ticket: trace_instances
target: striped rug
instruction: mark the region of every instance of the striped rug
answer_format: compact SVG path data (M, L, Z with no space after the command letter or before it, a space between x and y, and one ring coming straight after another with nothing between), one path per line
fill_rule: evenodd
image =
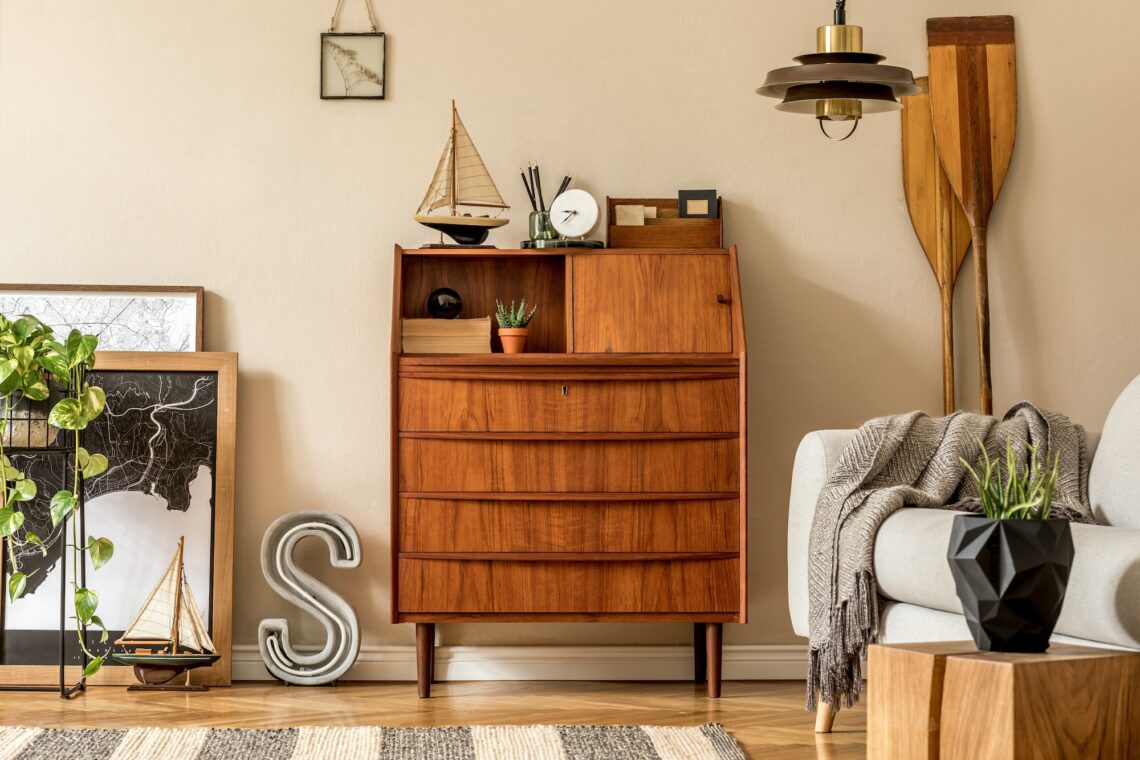
M421 728L358 727L348 728L228 729L45 729L22 727L0 727L0 760L103 760L299 760L515 760L607 760L743 760L745 754L719 723L696 727L616 726L476 726Z

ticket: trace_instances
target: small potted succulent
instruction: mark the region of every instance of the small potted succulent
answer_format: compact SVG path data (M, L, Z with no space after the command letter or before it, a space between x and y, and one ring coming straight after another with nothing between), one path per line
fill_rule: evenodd
M504 353L510 354L523 352L529 331L528 326L535 313L537 307L532 307L528 313L525 299L520 300L517 309L513 300L508 308L502 302L496 299L496 319L499 326L498 334L502 344Z
M948 559L969 629L979 649L988 651L1045 652L1061 611L1074 554L1069 521L1049 516L1058 479L1059 454L1051 458L1033 445L1026 445L1024 463L1020 464L1012 443L1008 439L1004 460L992 458L980 441L982 457L977 471L962 459L978 490L984 515L959 515L954 518L948 553Z

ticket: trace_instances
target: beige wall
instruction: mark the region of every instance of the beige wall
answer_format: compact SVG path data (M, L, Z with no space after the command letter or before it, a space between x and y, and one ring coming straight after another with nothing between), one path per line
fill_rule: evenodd
M155 2L3 0L0 9L0 280L92 283L202 284L208 289L206 348L241 354L235 613L237 643L253 643L259 619L288 611L262 582L256 552L269 521L286 511L313 507L339 511L355 522L366 544L360 570L323 573L358 606L368 644L410 643L411 628L388 625L388 342L392 244L420 244L429 238L411 219L441 150L452 96L509 203L514 221L491 241L509 247L523 237L526 200L515 171L530 158L542 161L549 183L566 171L597 196L671 195L677 188L715 186L726 199L726 238L739 245L750 347L751 517L751 625L728 631L729 643L794 642L786 613L784 531L789 472L796 443L809 429L851 426L870 416L940 405L936 287L910 227L902 195L897 116L870 117L850 143L826 143L810 119L780 114L752 91L771 68L812 47L815 27L831 15L827 2L628 0L426 2L375 0L381 27L390 33L388 101L353 103L321 102L317 97L318 41L333 0ZM1132 137L1140 113L1132 93L1140 52L1113 31L1140 23L1140 6L1126 2L855 0L850 19L865 26L867 47L924 74L924 21L928 16L1009 12L1017 16L1021 130L1010 176L990 228L996 406L1030 397L1096 427L1118 389L1140 369L1140 261L1134 244L1140 162ZM444 627L445 642L681 642L686 626L500 626ZM968 348L972 340L969 283L958 294L963 393L974 399ZM360 27L362 8L348 0L344 20ZM300 639L320 640L320 630L304 621Z

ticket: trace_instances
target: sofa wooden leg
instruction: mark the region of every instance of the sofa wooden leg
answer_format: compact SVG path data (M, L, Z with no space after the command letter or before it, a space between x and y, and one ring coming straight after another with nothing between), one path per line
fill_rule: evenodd
M817 705L816 712L815 733L831 733L835 715L831 703L820 701Z

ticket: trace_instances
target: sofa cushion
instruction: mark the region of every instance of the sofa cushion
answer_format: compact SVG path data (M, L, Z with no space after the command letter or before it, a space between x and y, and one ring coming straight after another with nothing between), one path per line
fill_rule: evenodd
M1115 401L1106 419L1097 451L1092 463L1089 480L1089 494L1096 519L1104 524L1132 528L1140 528L1140 377L1136 377L1125 389Z
M964 616L904 603L892 602L884 606L880 619L878 643L895 644L946 641L963 642L972 639ZM1060 643L1099 648L1119 648L1110 644L1054 633L1050 640L1053 644Z
M1140 648L1140 530L1096 525L1072 524L1072 531L1076 554L1062 612L1055 631L1059 634L1127 647ZM904 508L891 515L879 529L874 548L874 569L880 592L889 599L961 615L961 607L946 557L952 521L956 513L951 511Z

